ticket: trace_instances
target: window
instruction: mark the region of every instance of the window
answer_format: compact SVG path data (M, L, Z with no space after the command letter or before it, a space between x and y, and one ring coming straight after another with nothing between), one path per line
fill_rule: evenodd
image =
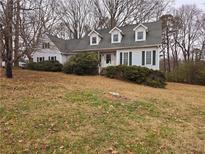
M42 46L43 49L46 49L50 48L50 44L48 43L43 43Z
M106 64L111 64L111 54L106 54Z
M122 53L121 51L120 56L120 65L127 65L132 66L132 52L126 52Z
M152 58L151 53L151 51L146 51L146 65L151 65L152 64L151 61L151 56Z
M49 61L56 61L56 56L50 57L49 55Z
M44 61L44 57L37 57L37 62L40 62Z
M97 44L97 37L92 37L92 44L94 44L92 45Z
M144 32L137 32L137 39L139 40L143 40L144 38Z
M142 65L156 65L156 51L155 50L153 51L145 51L147 52L143 51L142 52Z
M118 34L114 34L113 37L113 42L119 42L119 35Z
M124 53L124 65L128 65L128 53Z

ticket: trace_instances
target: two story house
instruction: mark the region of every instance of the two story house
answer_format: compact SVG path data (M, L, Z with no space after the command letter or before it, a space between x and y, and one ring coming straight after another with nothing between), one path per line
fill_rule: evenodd
M85 35L82 39L74 39L66 40L55 37L56 36L47 35L43 37L38 51L34 53L33 58L34 62L38 62L46 60L57 60L61 63L64 64L72 55L83 52L98 52L101 62L101 69L108 66L123 65L127 65L131 66L133 65L145 67L152 69L159 70L159 66L160 58L159 56L161 48L161 22L152 22L150 23L145 23L129 25L121 27L115 27L112 29L92 30L89 34Z

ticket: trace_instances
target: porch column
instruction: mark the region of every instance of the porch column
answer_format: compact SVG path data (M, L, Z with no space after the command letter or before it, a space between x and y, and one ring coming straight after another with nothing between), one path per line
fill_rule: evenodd
M100 76L101 72L101 62L100 55L100 51L98 51L98 62L99 60L98 65L98 73Z

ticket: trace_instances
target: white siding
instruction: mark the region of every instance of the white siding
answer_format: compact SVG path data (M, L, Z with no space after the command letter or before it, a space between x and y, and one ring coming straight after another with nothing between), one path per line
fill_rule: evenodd
M36 62L37 62L37 57L44 57L44 60L49 60L49 57L55 57L56 55L56 60L60 62L61 64L62 62L62 55L59 53L55 51L47 49L43 49L39 51L38 51L33 54L33 61Z
M49 57L55 57L56 55L56 60L63 64L64 62L63 58L60 51L58 49L52 41L46 36L44 36L41 40L41 42L38 47L38 49L33 55L33 61L36 62L37 62L37 57L44 57L44 60L49 60ZM43 49L42 46L43 43L48 43L50 44L50 48L48 49Z
M118 50L117 49L116 58L116 65L120 65L120 53L123 52L121 53L128 52L132 52L132 65L141 66L142 66L142 51L154 51L155 49L156 53L156 65L146 65L146 62L144 66L144 67L151 68L149 69L159 70L159 64L160 60L159 55L159 48L155 47L157 48L148 48L134 49Z

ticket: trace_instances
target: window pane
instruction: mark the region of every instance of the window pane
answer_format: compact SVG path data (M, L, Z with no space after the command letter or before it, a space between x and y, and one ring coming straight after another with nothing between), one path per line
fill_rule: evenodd
M111 54L106 54L106 64L110 64L111 62Z
M124 65L128 65L128 53L124 53Z
M113 37L113 42L118 42L118 34L114 34Z
M92 37L92 44L96 44L97 42L97 38L96 37Z
M143 32L138 32L138 40L143 40Z
M147 65L151 65L151 51L147 51L146 54L146 63Z

